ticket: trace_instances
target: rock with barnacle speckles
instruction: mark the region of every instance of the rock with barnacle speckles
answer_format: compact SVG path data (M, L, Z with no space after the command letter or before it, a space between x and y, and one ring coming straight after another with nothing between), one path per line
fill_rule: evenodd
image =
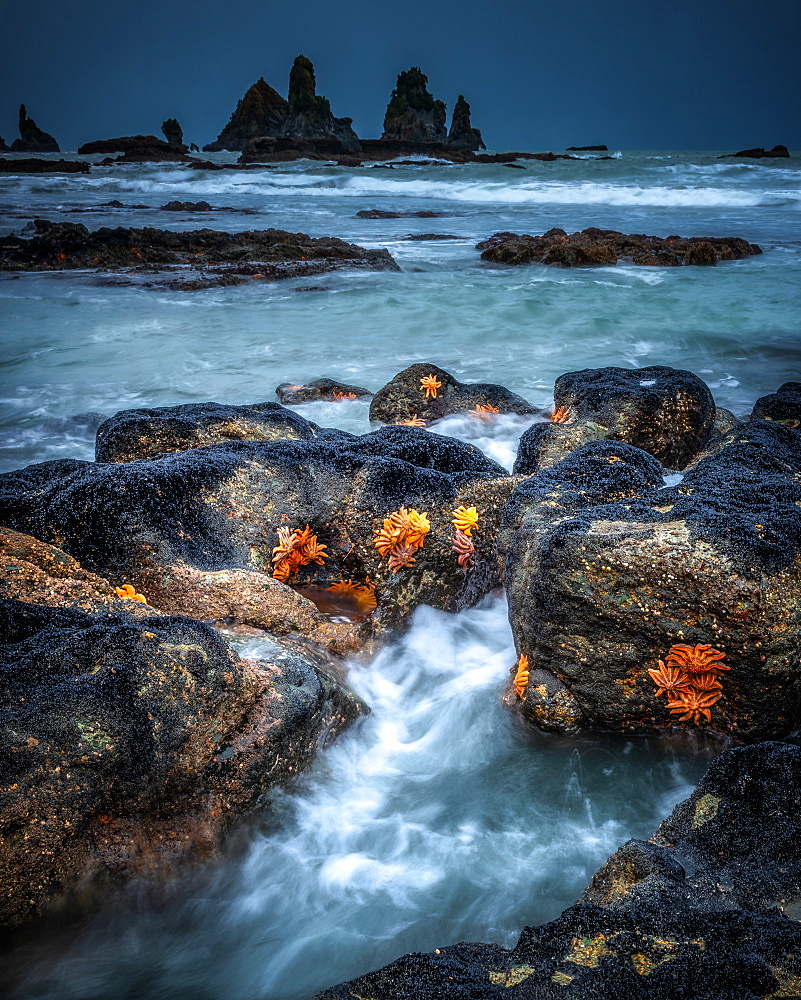
M797 432L774 422L756 420L735 429L723 450L696 463L677 486L663 487L647 455L611 442L582 446L566 460L525 480L512 495L504 516L499 545L505 568L510 618L518 652L528 655L532 670L547 670L565 689L578 711L570 726L629 731L659 731L672 725L699 726L728 738L745 741L790 734L801 726L801 445ZM650 675L675 645L706 645L726 655L720 697L706 713L682 721L659 696ZM531 682L519 706L524 716L542 728L564 731L563 719L551 709L549 692L539 693Z

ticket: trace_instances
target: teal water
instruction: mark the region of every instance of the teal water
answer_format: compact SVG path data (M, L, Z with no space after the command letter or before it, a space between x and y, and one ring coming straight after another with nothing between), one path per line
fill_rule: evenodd
M106 225L239 229L278 227L390 249L401 273L342 272L304 280L192 293L166 292L101 273L0 275L0 470L61 457L92 458L97 422L120 409L204 400L243 403L274 399L274 386L328 375L376 389L410 362L432 360L464 380L497 381L545 407L558 374L583 367L667 364L691 370L707 381L718 403L746 417L756 398L801 375L801 159L739 163L696 153L624 153L609 161L527 163L525 170L480 165L338 168L305 162L231 175L155 165L102 168L77 178L0 176L0 233L19 232L33 217ZM689 740L553 739L524 733L499 704L514 654L501 596L455 617L420 609L411 630L366 666L352 666L351 683L375 710L319 760L298 788L272 802L242 831L220 868L160 907L133 893L117 910L21 948L10 964L19 998L164 998L298 1000L412 950L428 950L463 938L511 944L522 926L551 919L576 898L606 856L631 836L646 837L695 782L719 747ZM710 268L498 269L481 263L473 244L498 230L540 233L555 225L571 231L593 225L656 235L737 235L761 245L763 255ZM467 438L509 467L526 420L503 417L489 426L451 417L434 429ZM316 422L360 432L370 428L365 402L309 404L298 409ZM366 208L442 211L436 219L360 220L354 214ZM158 211L172 199L210 202L227 210L200 217ZM410 233L450 233L459 240L407 242ZM113 198L135 208L103 208ZM242 649L258 657L258 642Z

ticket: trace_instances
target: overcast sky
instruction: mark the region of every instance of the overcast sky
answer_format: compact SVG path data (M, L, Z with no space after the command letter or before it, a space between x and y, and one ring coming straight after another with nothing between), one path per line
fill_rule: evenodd
M399 71L418 64L428 76L431 92L451 107L463 92L489 148L543 150L598 143L619 149L735 149L781 143L800 149L801 5L797 0L474 0L305 0L279 4L266 0L71 0L67 3L33 1L7 6L0 76L0 134L10 143L16 136L19 104L68 151L91 139L159 131L162 119L178 117L187 140L203 144L217 137L246 88L260 76L285 95L292 59L301 52L314 62L319 93L329 98L335 115L352 117L359 136L379 137L388 97Z

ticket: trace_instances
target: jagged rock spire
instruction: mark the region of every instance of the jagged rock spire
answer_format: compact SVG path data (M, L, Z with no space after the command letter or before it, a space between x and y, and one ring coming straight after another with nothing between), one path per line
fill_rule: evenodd
M270 135L274 136L278 135L289 113L289 102L260 77L246 92L237 105L228 123L219 135L216 141L205 146L204 151L232 150L237 151L241 150L249 140L259 136Z
M470 106L462 95L460 94L454 107L450 131L448 137L448 145L453 148L471 150L486 149L479 130L471 127L470 113Z
M19 111L19 126L20 138L13 142L11 150L15 152L60 152L60 148L54 137L38 128L34 120L27 115L25 105L21 104Z
M448 140L445 126L446 116L446 108L443 102L435 99L427 89L427 78L417 66L398 74L396 86L392 92L385 116L383 139L390 139L415 142L437 142L444 143Z

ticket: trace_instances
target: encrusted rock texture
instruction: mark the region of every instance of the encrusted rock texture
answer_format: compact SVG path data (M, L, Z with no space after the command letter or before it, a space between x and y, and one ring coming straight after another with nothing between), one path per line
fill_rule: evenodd
M801 722L801 443L798 432L774 422L754 420L731 433L729 445L696 463L677 485L659 488L659 466L643 451L611 442L584 444L563 461L521 483L506 509L501 539L510 617L518 652L528 657L530 673L520 706L523 715L544 729L571 733L585 726L623 731L659 731L673 724L701 728L744 742L794 732ZM666 698L650 671L658 671L675 646L706 646L724 655L722 674L701 679L714 700L688 715L678 709L689 697L675 690Z
M403 370L374 394L370 408L370 420L391 424L414 420L427 424L450 414L474 410L480 416L479 406L493 408L483 413L488 417L493 413L536 414L540 411L523 398L500 385L480 383L462 383L445 370L433 364L417 363Z
M257 663L240 658L214 629L197 621L139 610L136 617L115 608L96 614L2 599L0 603L1 724L0 828L0 924L12 928L59 910L88 907L133 877L165 877L182 861L215 855L230 821L254 804L260 793L303 768L320 744L356 718L364 706L308 656L276 646L274 655Z
M349 1000L352 996L383 1000L647 1000L746 1000L800 996L801 988L801 748L791 744L765 743L724 752L711 766L690 798L678 805L649 841L629 840L596 875L580 900L549 924L525 928L513 950L470 942L444 947L430 954L408 954L382 969L318 994L317 1000Z
M482 259L489 262L516 265L536 262L549 265L567 267L586 265L612 265L621 260L629 263L652 266L714 265L721 261L736 260L762 252L758 246L738 237L689 237L671 236L664 238L635 234L629 235L614 231L593 227L571 234L556 227L539 236L523 235L507 232L495 234L477 245Z
M302 384L282 383L276 388L276 392L282 404L297 404L315 401L339 401L354 398L364 398L372 395L371 391L363 387L341 382L325 377Z

